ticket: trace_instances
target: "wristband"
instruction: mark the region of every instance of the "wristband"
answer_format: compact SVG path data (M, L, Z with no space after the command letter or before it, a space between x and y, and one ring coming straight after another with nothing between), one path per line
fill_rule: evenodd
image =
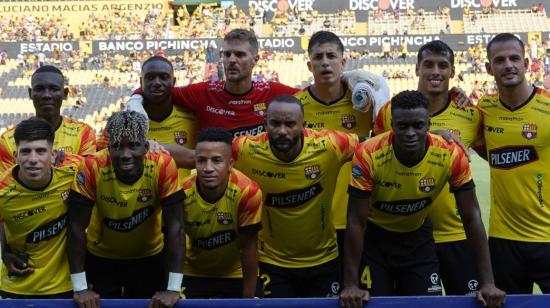
M79 292L88 289L86 277L86 272L82 272L78 273L75 273L70 275L74 292Z
M183 273L181 273L169 272L168 283L167 290L169 291L180 292L183 278Z

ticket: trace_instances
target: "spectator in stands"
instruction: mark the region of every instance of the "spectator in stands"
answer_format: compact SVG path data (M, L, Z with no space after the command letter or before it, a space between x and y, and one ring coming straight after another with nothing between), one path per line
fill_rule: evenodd
M83 122L77 121L61 115L61 107L63 102L67 97L68 90L65 86L65 80L61 71L53 66L45 65L34 72L31 78L31 86L28 91L30 99L32 99L36 116L45 120L55 129L55 138L53 144L53 150L60 151L69 154L88 155L96 152L96 141L95 134L91 127ZM0 140L0 169L4 170L16 163L14 154L16 146L13 138L14 130L8 130L1 135Z
M180 297L185 249L182 204L185 196L179 184L176 165L169 154L148 152L147 135L147 118L138 112L115 112L107 121L107 130L110 137L108 149L100 151L86 159L86 163L81 165L73 183L67 202L69 206L68 223L67 251L75 300L79 307L96 307L100 298L152 298L151 305L173 307ZM93 290L88 288L87 278L93 286ZM167 271L168 283L164 282Z
M4 51L3 49L1 53L0 51L0 65L5 65L7 63L8 55L7 51L4 48Z
M34 117L19 123L14 131L13 136L16 147L17 164L3 173L0 188L0 219L0 236L4 269L1 276L3 282L0 288L2 298L20 299L29 298L47 298L51 299L70 298L72 289L69 277L70 273L66 253L66 225L68 208L64 201L81 160L79 156L65 155L63 162L54 167L53 163L55 156L53 149L54 131L47 121Z
M487 46L487 72L494 77L498 90L498 95L483 97L478 105L483 114L486 154L481 156L488 160L491 173L491 207L489 233L489 242L497 287L511 294L532 294L533 283L537 283L543 293L550 293L550 206L549 199L545 197L547 192L545 166L549 159L549 144L545 141L550 138L549 131L544 129L550 120L550 92L537 87L533 87L525 77L528 63L523 42L511 33L502 33L495 36ZM521 152L527 154L520 159L501 159ZM499 127L500 131L489 131L486 127ZM523 120L518 123L515 119L519 117Z
M261 216L263 200L261 191L258 184L233 167L233 161L231 154L232 134L220 128L208 128L199 132L196 150L196 164L197 174L185 179L183 185L186 197L184 208L184 216L186 220L186 232L189 241L185 264L183 285L185 298L251 298L261 293L258 281L258 233L261 228ZM212 215L204 210L212 207L216 208L217 215ZM224 241L217 244L215 239L223 237ZM205 222L199 225L194 221Z

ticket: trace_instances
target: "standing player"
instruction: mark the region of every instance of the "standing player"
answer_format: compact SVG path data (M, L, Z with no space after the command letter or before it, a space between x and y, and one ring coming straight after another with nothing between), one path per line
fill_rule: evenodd
M428 132L429 127L428 100L418 91L404 91L392 98L392 131L370 139L356 149L353 161L348 218L348 228L346 233L345 256L344 289L340 295L342 305L349 307L362 306L362 301L368 298L369 292L358 288L359 263L362 252L366 266L361 277L373 295L440 295L441 291L438 275L438 264L430 225L426 217L432 202L448 181L453 192L471 244L474 248L481 284L478 299L488 306L502 305L505 294L494 286L488 247L471 176L468 159L460 147Z
M33 103L37 117L44 119L55 129L55 135L53 149L57 151L62 151L68 154L88 155L96 152L96 143L95 134L92 128L86 124L60 115L60 112L62 103L67 97L68 90L65 86L65 80L61 71L55 67L50 65L46 65L37 69L33 74L31 78L31 86L29 89L29 96ZM14 153L16 148L13 135L14 128L5 132L0 138L0 170L4 170L14 165L15 161Z
M149 119L148 139L152 139L162 144L168 151L178 150L181 145L192 150L195 145L196 130L197 124L194 114L188 112L181 107L173 105L171 92L176 81L174 77L173 67L170 61L163 57L157 56L152 56L142 64L141 83L144 98L143 105ZM178 166L182 166L189 165L193 155L180 155L175 157ZM105 149L108 145L108 135L105 129L98 143L98 149ZM181 178L189 175L189 170L180 168L178 171Z
M449 91L449 81L454 75L454 55L452 49L442 41L436 40L423 45L419 50L416 71L418 78L418 90L429 100L430 130L435 131L447 131L453 133L462 140L467 147L474 146L474 141L479 140L482 132L482 126L480 113L478 109L471 105L463 107L458 107L456 95ZM461 295L477 291L478 281L474 255L467 241L454 196L449 190L448 183L434 201L429 216L433 226L433 232L439 264L440 272L446 295ZM380 110L374 129L376 135L391 130L391 103L388 103Z
M182 204L184 197L182 189L178 187L178 177L175 162L168 154L147 152L147 118L136 112L117 112L110 117L107 124L107 130L110 137L108 148L86 158L79 171L69 195L69 228L67 249L75 300L82 307L97 304L100 295L105 298L144 298L153 296L152 304L174 305L179 298L185 249L183 230ZM165 291L154 293L164 287L164 270L169 272L168 287ZM86 271L94 290L88 289ZM164 224L164 235L161 229L161 213ZM161 266L165 258L166 267Z
M186 196L184 211L186 233L190 242L186 251L186 258L184 270L185 275L183 283L185 298L232 298L241 297L250 298L257 295L258 259L257 235L261 227L262 192L257 184L238 170L234 169L231 148L233 136L228 132L218 128L209 128L201 131L197 137L196 164L197 174L185 179L183 185Z
M72 286L69 277L70 273L65 249L66 241L67 207L64 202L67 196L80 160L79 156L65 155L65 161L55 169L52 165L55 154L53 150L54 131L50 124L42 119L35 117L19 122L12 134L16 144L16 165L4 171L0 185L0 208L1 230L6 230L0 236L2 243L2 258L3 262L1 294L2 298L70 298Z
M331 32L325 31L320 31L312 35L308 45L309 62L307 64L314 77L314 84L306 88L295 95L302 103L304 110L304 116L307 128L320 130L325 129L354 133L362 137L368 137L370 133L374 108L370 108L367 112L361 112L354 109L351 100L351 93L341 78L346 62L343 56L344 47L338 36ZM332 204L333 219L337 234L339 253L340 259L343 254L343 236L346 226L346 218L348 197L347 190L351 173L351 162L346 162L340 170Z
M532 293L533 283L537 283L544 294L550 292L550 204L547 199L550 194L549 172L550 148L548 143L550 132L544 129L550 120L550 92L530 85L525 76L528 65L523 42L513 35L508 33L496 35L487 46L487 57L489 61L486 65L488 73L494 76L498 89L498 95L484 96L478 105L483 114L484 126L484 135L491 173L491 208L489 232L489 242L497 286L510 293Z
M295 94L299 90L276 82L258 82L252 81L252 75L253 69L259 59L258 51L259 47L258 41L254 33L248 30L240 29L234 29L225 35L221 53L224 70L225 79L214 82L202 82L190 85L182 88L178 87L172 91L174 104L181 105L195 114L199 124L199 128L214 127L221 127L231 131L236 136L247 134L255 135L264 131L264 117L268 103L275 96L283 94ZM141 107L142 97L134 95L127 105L128 109L139 111ZM361 76L355 75L356 79L362 80ZM177 157L179 153L173 152L173 156Z
M358 143L358 136L334 131L316 131L304 128L303 106L297 98L285 94L275 98L270 102L266 117L266 132L256 136L241 136L233 141L233 156L236 160L235 167L260 184L264 196L263 228L260 232L260 271L266 297L316 297L335 296L339 290L339 276L338 251L331 207L337 176L341 166L352 157L353 149Z

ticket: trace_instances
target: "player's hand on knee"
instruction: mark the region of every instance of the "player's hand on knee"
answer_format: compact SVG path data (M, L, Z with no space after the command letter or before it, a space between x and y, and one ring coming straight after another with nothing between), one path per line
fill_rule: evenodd
M8 271L8 275L18 276L23 277L30 275L34 272L34 268L28 265L28 256L25 254L11 253L13 252L3 251L2 261L3 261Z
M467 106L472 104L471 100L463 89L458 87L454 87L450 89L450 92L454 94L456 97L455 101L458 107L463 108L467 107Z
M77 292L74 292L73 298L74 300L77 304L79 308L95 308L100 306L100 295L95 292L91 290L88 289Z
M493 284L485 284L481 286L480 291L477 291L477 299L483 306L492 308L493 307L500 307L505 304L506 298L505 299L506 293L499 289Z
M164 291L160 291L155 293L155 294L152 298L149 304L149 308L172 307L177 303L180 298L180 296L179 292L166 290Z
M340 307L352 308L363 307L364 302L368 301L369 297L369 292L360 288L356 286L346 286L340 294Z

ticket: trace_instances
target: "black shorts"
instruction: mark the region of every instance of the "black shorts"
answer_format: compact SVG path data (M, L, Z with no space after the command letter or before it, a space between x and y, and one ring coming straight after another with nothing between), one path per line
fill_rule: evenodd
M151 298L157 291L161 291L166 289L167 284L164 272L164 255L162 252L156 255L139 259L123 260L110 259L99 257L87 252L86 259L86 270L87 280L93 290L103 298Z
M200 277L196 277L184 275L183 282L183 293L186 299L197 299L204 298L202 299L219 298L242 298L243 278L220 278ZM255 297L262 297L261 287L261 283L258 278Z
M317 266L302 268L287 268L261 262L259 263L260 273L260 279L263 286L263 295L267 298L285 298L308 297L328 297L337 296L340 290L340 282L339 264L338 259L335 259Z
M478 290L479 286L476 263L474 254L467 240L461 240L452 242L436 243L436 250L439 261L441 278L445 291L446 295L463 295L473 293Z
M45 295L28 295L16 294L8 292L2 291L0 289L0 298L3 299L72 299L73 297L73 290L61 293Z
M343 273L344 268L343 270L344 259L343 261L344 251L345 233L346 229L336 229L337 240L338 250L339 253L338 258L340 266L340 273Z
M550 294L550 243L523 242L490 237L489 240L489 245L496 286L509 294L531 294L533 291L533 283L537 283L543 293Z
M442 291L439 273L439 266L435 250L431 224L427 220L418 230L403 233L388 231L369 221L367 224L361 269L359 274L361 284L369 290L372 296L386 296L441 295Z

